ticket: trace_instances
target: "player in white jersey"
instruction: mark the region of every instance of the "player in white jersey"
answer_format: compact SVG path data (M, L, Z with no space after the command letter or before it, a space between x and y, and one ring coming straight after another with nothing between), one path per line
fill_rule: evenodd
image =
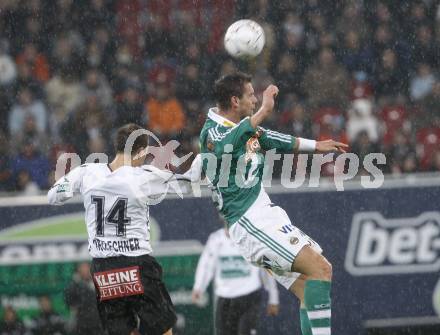
M195 278L192 297L194 302L198 302L214 277L215 294L217 298L215 321L216 335L256 335L260 309L262 284L268 292L268 300L267 313L275 316L278 312L279 298L277 284L273 278L263 269L253 266L244 259L230 238L226 227L212 233L209 237L198 263Z
M148 206L170 191L179 192L176 176L168 171L163 171L149 165L143 165L148 144L148 137L145 133L137 137L133 144L131 151L125 151L127 140L132 132L143 130L138 126L131 123L118 129L115 141L116 158L109 164L84 164L74 169L55 183L48 193L49 204L60 205L77 194L81 194L84 202L90 254L93 258L91 270L96 288L99 312L103 325L110 335L119 335L138 334L137 325L137 317L149 335L172 334L172 328L176 320L174 308L168 293L162 281L162 269L155 259L149 255L152 251L150 240L149 211Z

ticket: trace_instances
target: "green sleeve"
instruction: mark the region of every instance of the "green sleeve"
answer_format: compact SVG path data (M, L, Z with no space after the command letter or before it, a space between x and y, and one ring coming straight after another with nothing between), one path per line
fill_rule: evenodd
M296 142L296 138L294 136L274 131L269 129L259 128L262 133L259 139L260 144L262 148L266 151L273 149L276 149L277 153L293 153Z

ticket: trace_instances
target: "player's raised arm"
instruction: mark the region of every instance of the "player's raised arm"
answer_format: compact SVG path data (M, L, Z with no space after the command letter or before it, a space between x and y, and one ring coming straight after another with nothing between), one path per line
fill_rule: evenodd
M60 178L52 187L48 192L48 200L49 204L54 205L61 205L68 200L72 198L75 194L79 193L81 188L82 182L83 173L86 165L82 165L75 168L66 175Z
M250 117L250 121L251 125L254 129L258 127L272 112L274 107L275 102L275 98L279 91L277 86L273 85L269 85L263 93L263 97L262 104L259 110L255 114Z

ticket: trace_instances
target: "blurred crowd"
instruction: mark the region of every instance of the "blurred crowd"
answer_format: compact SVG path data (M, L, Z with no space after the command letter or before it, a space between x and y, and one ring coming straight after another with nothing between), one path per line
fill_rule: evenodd
M162 142L175 139L181 143L177 151L182 153L197 152L198 134L208 107L212 106L212 84L217 77L240 69L253 74L256 93L260 96L267 84L274 82L281 88L276 111L266 126L298 136L321 139L331 138L349 142L351 151L363 158L370 152L384 152L388 158L384 171L395 175L421 171L440 171L440 80L438 76L440 37L440 0L415 1L407 0L394 1L270 0L247 1L243 0L21 0L0 0L0 191L19 191L25 194L34 194L52 185L57 157L64 152L77 152L83 161L92 152L111 153L113 130L128 122L135 122L154 132ZM222 38L227 25L240 18L252 18L262 25L266 34L266 47L257 59L234 60L224 52ZM323 174L332 175L331 164Z

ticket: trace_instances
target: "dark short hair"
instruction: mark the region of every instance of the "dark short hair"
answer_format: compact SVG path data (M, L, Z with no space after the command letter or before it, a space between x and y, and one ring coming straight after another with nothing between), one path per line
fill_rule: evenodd
M251 76L242 72L238 72L233 74L224 76L219 79L215 82L214 90L214 94L216 101L221 109L227 109L231 107L231 98L234 96L240 98L243 96L245 83L251 83Z
M114 142L114 148L116 153L120 153L124 152L125 147L127 140L131 134L133 132L137 130L144 129L144 128L138 125L133 123L129 123L121 127L117 131L116 136ZM140 148L144 148L148 146L148 134L142 134L135 139L132 149L131 154L136 153Z

